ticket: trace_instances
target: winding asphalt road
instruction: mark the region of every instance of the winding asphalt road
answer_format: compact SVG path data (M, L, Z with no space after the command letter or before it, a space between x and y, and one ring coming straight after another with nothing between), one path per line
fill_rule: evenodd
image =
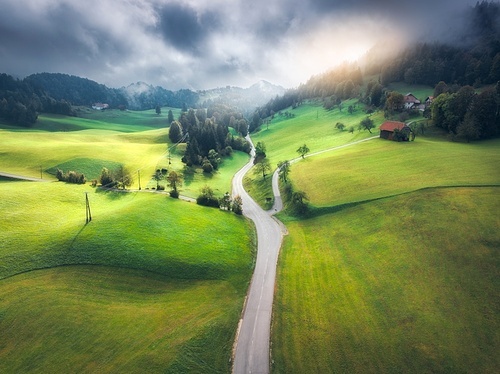
M274 294L277 261L283 235L286 231L286 227L272 215L282 210L283 205L278 186L278 169L273 173L272 180L274 199L274 207L269 211L264 211L248 194L243 187L243 177L253 166L254 153L252 149L251 160L241 170L236 173L233 179L233 196L240 195L243 201L243 213L255 223L258 240L257 261L244 308L243 314L239 324L235 345L233 368L233 374L249 373L268 374L270 370L270 352L269 348L273 298ZM378 135L362 140L312 153L304 157L309 157L350 146L378 138ZM290 161L291 164L303 159L299 157ZM247 140L252 142L248 136Z
M254 222L257 231L258 245L257 259L242 317L238 330L235 347L233 367L233 374L247 373L269 374L269 360L270 352L269 347L271 322L277 259L282 240L282 226L271 216L274 211L268 212L264 211L248 194L243 188L243 177L252 168L254 155L252 150L252 157L249 163L242 168L233 178L233 196L240 195L243 201L243 213Z

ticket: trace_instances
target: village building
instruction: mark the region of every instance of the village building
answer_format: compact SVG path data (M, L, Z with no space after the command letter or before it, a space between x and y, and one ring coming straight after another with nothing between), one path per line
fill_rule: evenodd
M104 103L96 103L92 105L92 108L96 110L103 110L108 108L109 106L108 104Z
M419 109L419 107L421 103L412 93L406 93L408 94L404 95L404 108L407 109Z
M409 135L411 130L404 122L392 121L385 121L380 127L380 138L391 140L395 140L395 133L399 132L403 136L401 136L400 140L407 141L409 140Z

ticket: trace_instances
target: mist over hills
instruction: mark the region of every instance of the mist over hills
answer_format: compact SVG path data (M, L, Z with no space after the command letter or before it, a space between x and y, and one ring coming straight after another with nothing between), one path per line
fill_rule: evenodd
M281 95L286 91L283 87L274 85L266 81L260 81L247 88L229 86L200 91L185 89L174 91L140 81L121 88L111 88L88 79L59 73L39 73L28 76L25 81L43 90L50 96L57 100L64 100L74 105L80 105L89 106L97 102L107 103L113 108L124 107L134 110L145 110L154 108L158 105L180 108L184 106L191 107L206 107L215 103L225 103L239 108L245 111L254 109L258 106L262 105L277 95Z

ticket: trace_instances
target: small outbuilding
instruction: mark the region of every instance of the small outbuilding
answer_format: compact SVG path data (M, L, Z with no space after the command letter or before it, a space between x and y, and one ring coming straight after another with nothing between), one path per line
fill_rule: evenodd
M380 138L391 140L398 140L408 141L411 130L404 122L392 121L385 121L380 127ZM396 139L394 135L397 133L401 134L400 138Z

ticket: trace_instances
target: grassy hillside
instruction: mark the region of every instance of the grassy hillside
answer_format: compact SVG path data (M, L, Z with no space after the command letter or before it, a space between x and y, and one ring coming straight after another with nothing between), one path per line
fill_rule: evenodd
M337 108L329 111L325 110L320 102L308 102L294 109L287 110L296 116L290 119L277 114L268 126L264 124L259 132L251 136L255 145L260 141L265 142L267 149L266 155L270 160L273 167L280 161L293 159L299 156L296 150L305 142L312 153L324 149L373 136L367 131L358 131L358 124L368 115L358 105L352 114L348 114L348 105L355 105L357 100L351 100L343 103L342 112ZM383 111L370 115L377 127L383 122ZM341 122L347 127L343 132L335 128L336 122ZM351 125L356 130L351 134L347 130ZM378 133L375 129L371 131Z
M500 185L500 176L498 172L500 139L468 144L451 142L436 138L417 137L415 141L399 143L380 139L376 139L354 146L308 158L292 165L293 180L298 189L306 191L313 206L328 206L398 194L426 187L464 185Z
M229 360L235 327L241 310L243 292L230 281L213 280L183 281L143 272L104 267L77 266L73 267L61 267L27 273L0 281L0 328L2 335L0 342L0 371L4 373L22 373L91 372L110 373L122 372L133 373L217 373L230 371Z
M84 173L88 180L98 178L103 167L111 170L122 164L131 171L134 179L132 188L139 188L139 176L142 188L153 188L157 184L150 179L156 169L163 168L176 171L185 178L180 190L181 194L192 197L198 196L202 186L209 185L217 195L222 195L231 188L232 175L248 161L248 155L236 151L232 157L226 158L217 172L206 174L199 170L187 170L181 161L185 148L185 144L181 144L173 148L168 137L168 128L151 129L155 126L139 124L155 120L159 117L153 111L137 112L103 111L105 112L92 112L93 119L78 118L61 116L42 116L35 128L29 130L9 128L5 125L0 125L0 171L40 178L40 168L45 179L53 178L57 167L66 172L71 170ZM115 122L105 122L111 119L112 113L116 114Z
M0 312L0 328L3 332L0 344L0 372L25 372L31 370L61 372L76 368L86 371L113 371L142 372L146 364L151 372L178 372L229 372L231 346L253 264L253 232L247 221L242 217L170 198L156 193L126 193L98 192L87 186L70 185L59 182L38 183L5 181L0 183L0 243ZM88 191L93 220L85 226L85 195Z
M290 176L296 188L305 191L313 208L308 220L280 214L288 229L278 266L277 288L273 314L272 339L272 371L276 373L329 372L494 372L499 364L496 353L500 345L498 296L500 225L498 218L500 185L498 140L467 144L449 142L436 133L426 131L426 136L418 136L414 142L400 143L377 139L302 160L292 165ZM365 132L350 134L334 129L334 124L350 118L356 127L364 114L341 114L338 109L328 112L310 103L296 109L295 119L279 117L253 137L254 142L264 141L273 167L278 160L295 158L298 146L306 142L312 152L352 142L371 135ZM251 194L263 204L270 190L260 177L249 175L246 182ZM397 91L412 92L420 97L431 94L429 87L394 87Z
M285 238L279 265L272 334L273 373L328 372L370 373L379 372L495 372L500 364L497 353L500 345L499 263L500 227L497 213L500 209L499 188L458 188L430 190L384 199L303 221L287 222L289 236Z
M35 129L25 130L0 125L0 170L39 178L41 169L46 183L19 182L0 178L0 332L0 372L105 372L212 373L229 372L232 343L253 266L255 245L253 229L244 217L173 199L146 189L155 185L149 181L156 168L185 171L181 160L184 145L171 149L170 164L168 156L168 131L154 113L128 113L107 111L95 113L95 118L73 118L43 115ZM56 168L84 172L89 180L98 176L102 167L114 168L122 164L134 173L135 180L132 188L138 187L139 170L143 192L105 192L86 185L72 185L54 181L53 173ZM187 176L179 192L196 196L200 187L208 183L218 195L230 189L232 175L249 157L236 152L232 158L225 160L218 173L210 177L197 172ZM93 220L85 225L85 193L88 193Z

